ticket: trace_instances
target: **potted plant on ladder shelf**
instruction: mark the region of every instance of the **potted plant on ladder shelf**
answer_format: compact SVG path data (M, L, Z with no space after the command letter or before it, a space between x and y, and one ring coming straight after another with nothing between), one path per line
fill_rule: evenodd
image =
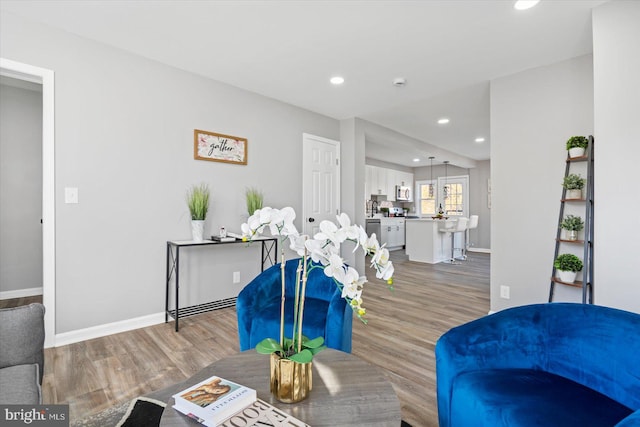
M578 237L578 232L584 228L584 223L581 217L572 215L567 215L563 220L560 227L566 231L566 240L576 241Z
M585 184L586 180L578 174L569 174L564 178L562 186L566 189L566 199L582 199L582 190Z
M566 148L568 151L569 157L572 158L584 156L586 149L588 146L588 139L583 136L573 136L569 138L566 144Z
M557 277L561 282L568 283L574 283L578 272L582 270L583 266L583 262L576 255L570 254L561 254L555 259L554 266L558 273Z

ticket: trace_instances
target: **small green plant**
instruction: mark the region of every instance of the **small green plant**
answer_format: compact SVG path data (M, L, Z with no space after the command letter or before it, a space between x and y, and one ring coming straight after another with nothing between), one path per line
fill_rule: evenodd
M192 220L205 220L208 211L210 192L208 185L205 184L193 185L187 193L187 202L190 212Z
M563 220L561 224L561 228L570 231L581 231L584 227L584 223L581 217L572 215L567 215Z
M246 198L247 209L250 216L254 214L255 211L263 207L263 195L261 191L254 187L246 188L245 194Z
M554 263L554 267L559 270L564 271L569 271L578 272L582 270L583 266L583 262L576 255L570 254L560 254L556 259Z
M586 137L582 136L571 136L566 143L566 149L568 150L572 148L585 148L585 150L588 146L588 140Z
M578 174L570 174L565 177L562 184L565 189L570 190L580 190L584 187L586 180Z

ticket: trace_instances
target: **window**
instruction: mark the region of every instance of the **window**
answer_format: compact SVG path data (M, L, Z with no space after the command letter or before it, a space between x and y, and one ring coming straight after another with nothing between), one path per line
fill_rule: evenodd
M441 204L446 216L463 216L468 217L468 202L469 198L468 191L468 176L455 176L453 177L440 177L436 180L431 181L429 180L416 181L416 193L417 197L415 197L417 213L422 217L429 217L436 214Z
M437 210L436 197L437 199L437 191L435 181L425 180L427 181L418 181L416 182L418 198L417 196L419 215L422 216L435 215Z

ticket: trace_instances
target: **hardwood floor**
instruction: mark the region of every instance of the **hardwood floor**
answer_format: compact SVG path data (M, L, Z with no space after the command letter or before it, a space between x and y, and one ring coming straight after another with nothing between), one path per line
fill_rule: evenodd
M415 426L437 426L434 347L439 336L450 328L485 315L489 310L489 255L472 253L472 260L460 265L427 265L408 261L401 250L391 254L396 268L394 290L390 290L368 270L369 282L363 296L369 322L365 325L354 319L353 338L353 354L379 367L392 383L401 402L403 419ZM187 378L214 361L238 352L238 344L235 307L181 319L180 333L173 331L173 323L163 324L51 349L45 350L44 400L49 403L69 403L72 422L138 396L160 389Z
M42 295L36 295L38 296L33 296L17 298L7 299L0 299L0 309L5 308L11 308L29 304L34 303L42 303Z

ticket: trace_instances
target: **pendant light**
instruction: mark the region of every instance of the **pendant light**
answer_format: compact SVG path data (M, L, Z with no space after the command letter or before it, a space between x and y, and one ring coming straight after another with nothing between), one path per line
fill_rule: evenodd
M431 175L429 187L428 198L432 199L434 198L434 194L433 175L433 161L435 158L434 156L430 156L429 158L431 166L430 167L430 173Z
M443 187L443 198L445 199L447 198L449 194L448 181L448 168L449 161L444 161L445 169L445 183Z

